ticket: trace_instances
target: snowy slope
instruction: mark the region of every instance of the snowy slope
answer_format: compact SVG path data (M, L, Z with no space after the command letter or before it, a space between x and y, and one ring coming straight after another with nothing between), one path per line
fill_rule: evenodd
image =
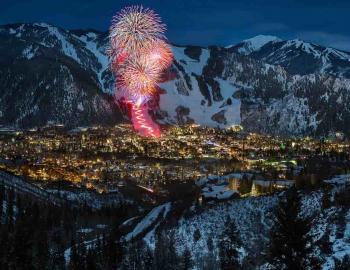
M229 216L236 224L243 242L243 252L246 256L250 254L257 254L254 256L259 257L260 252L266 247L268 239L268 231L271 226L271 214L272 208L277 204L277 196L271 196L269 197L258 197L232 201L225 203L221 203L197 213L187 214L186 217L181 218L173 230L175 233L176 243L176 247L179 254L183 252L186 247L190 249L193 259L195 260L197 269L201 269L200 266L204 259L210 251L208 249L208 238L212 239L214 247L214 255L218 257L217 242L219 237L224 228L224 224ZM200 233L200 238L196 241L193 235L197 229ZM149 244L154 247L154 242Z
M167 215L169 212L171 208L171 203L165 203L154 208L136 225L132 232L128 233L125 237L125 241L129 241L143 233L152 226L154 226L156 221L160 218L164 219Z
M284 192L270 196L252 197L224 202L209 206L205 206L197 210L193 207L180 218L177 224L165 229L174 231L176 240L176 248L179 254L189 247L195 263L195 269L201 269L203 262L211 251L208 247L208 240L211 239L214 245L213 254L218 260L218 251L217 242L224 228L228 216L234 221L238 229L243 247L241 251L241 262L248 263L248 267L243 269L267 269L266 258L270 237L269 233L273 223L273 212L279 200L283 198ZM333 195L329 206L325 207L322 200L327 193L326 189L315 190L311 192L301 192L301 209L300 216L312 218L312 227L310 234L312 241L313 252L320 260L322 269L334 269L334 259L341 259L346 255L350 255L350 211L346 205L339 205L334 198L338 192L348 192L344 189L350 187L350 175L341 175L324 182L329 184L329 193ZM326 253L322 247L324 238L329 240L330 253ZM145 238L147 244L154 248L154 238ZM194 237L196 231L199 231L199 239Z
M185 55L183 47L173 47L173 51L175 59L180 67L174 67L178 75L176 79L162 84L162 88L166 89L166 94L160 96L160 109L167 112L168 120L175 122L194 122L209 126L214 126L225 127L234 124L240 124L240 109L241 101L232 97L236 91L236 87L228 82L219 78L214 79L218 84L222 98L219 100L215 100L211 86L206 84L209 90L209 98L203 95L197 78L203 74L203 70L206 65L210 55L209 49L202 49L199 61ZM216 121L212 116L221 112L226 120L221 122ZM232 98L232 105L225 107L225 101L230 98ZM191 88L186 86L187 82L185 76L189 77ZM182 111L189 107L189 112L184 114Z
M113 83L113 79L109 71L109 59L106 53L107 47L107 36L103 34L98 32L86 31L87 32L76 31L74 36L84 43L84 47L87 49L95 56L99 65L93 70L96 72L99 83L101 88L103 92L109 93L113 93L114 89L112 85Z

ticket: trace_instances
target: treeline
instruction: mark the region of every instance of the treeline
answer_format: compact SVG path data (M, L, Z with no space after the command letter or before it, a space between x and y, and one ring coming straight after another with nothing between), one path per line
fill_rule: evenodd
M106 232L89 241L84 241L77 236L77 223L82 217L95 214L88 208L75 209L69 205L55 206L49 203L36 200L29 196L18 194L0 185L0 270L32 270L40 269L61 270L65 269L76 270L101 270L116 269L125 270L129 269L148 270L163 270L167 269L180 270L192 269L195 264L191 251L187 247L180 255L176 248L175 235L165 230L161 230L156 234L155 246L153 250L142 240L135 239L127 243L121 242L121 234L118 228L122 215L127 215L125 207L113 210L104 209L105 214L119 217ZM236 247L240 242L236 228L232 222L228 220L227 228L222 235L220 246L223 269L232 263L238 264ZM206 269L218 269L219 265L214 256L214 244L210 242L212 252L203 265Z
M0 185L0 270L25 270L38 269L42 270L49 269L55 270L68 269L115 269L118 260L118 250L122 250L117 245L120 235L117 231L106 229L106 232L96 239L96 247L90 250L86 248L82 242L83 240L77 232L80 228L79 224L83 223L90 218L99 220L99 218L110 221L111 228L118 228L118 224L128 215L129 208L122 205L115 207L101 209L97 212L89 207L83 206L78 209L68 204L64 205L56 206L48 202L38 200L29 195L18 194L11 189L7 189L2 185ZM100 268L93 267L100 262ZM93 253L99 253L102 256L97 256Z
M91 209L75 209L67 205L57 207L48 203L33 200L32 198L16 194L11 190L6 190L0 185L0 218L0 270L44 269L61 270L65 269L80 270L180 270L198 269L209 270L221 269L226 270L256 269L261 263L256 262L255 257L245 256L244 245L235 222L227 217L224 228L219 234L215 243L211 238L207 239L207 252L199 261L198 254L192 254L189 246L178 251L176 237L172 230L167 228L156 230L154 247L151 249L149 245L142 240L135 239L127 243L121 242L121 233L118 228L123 215L128 216L126 206L112 211L102 210L112 217L119 217L112 221L110 228L90 241L85 241L77 236L77 222L84 215L88 216L93 214ZM301 215L302 205L300 192L294 188L290 188L280 199L278 206L273 214L274 222L270 232L268 250L261 250L264 254L263 264L270 269L301 269L320 269L324 261L324 255L332 255L332 248L327 234L315 243L310 234L313 224L313 217L306 217ZM350 205L350 188L348 187L342 191L335 194L331 203L330 195L325 190L321 208L326 209L336 206L340 214L334 217L334 224L338 226L337 237L344 238L345 219ZM350 270L350 258L347 256L340 260L335 259L334 269ZM195 230L193 237L195 242L202 238L200 230Z
M64 266L64 251L66 239L72 235L74 221L76 213L71 209L65 206L58 208L50 204L36 202L25 196L16 194L13 190L6 189L1 184L0 189L0 200L1 204L0 211L1 220L0 235L0 269L59 269L60 265Z

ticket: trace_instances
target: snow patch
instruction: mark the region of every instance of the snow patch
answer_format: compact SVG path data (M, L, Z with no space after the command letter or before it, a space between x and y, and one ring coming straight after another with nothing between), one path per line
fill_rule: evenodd
M99 82L103 92L109 93L113 93L115 89L105 89L104 84L103 74L109 67L109 59L107 55L103 46L101 48L98 44L96 39L97 37L96 33L90 32L85 35L79 36L74 36L77 38L85 44L86 49L87 49L96 57L99 64L100 64L100 68L97 68L95 71L97 74Z
M126 241L129 241L139 235L154 224L155 221L160 217L165 218L168 213L169 212L171 207L171 203L170 202L158 206L154 208L135 226L134 230L126 235L125 238Z
M278 38L279 37L268 35L259 35L249 39L243 40L244 46L238 49L239 53L246 54L248 54L252 52L257 51L262 48L262 47L268 43L273 42L278 42L282 40Z
M77 107L79 111L84 111L84 108L82 102L78 103L78 106Z
M25 58L29 60L33 58L34 56L35 58L35 54L38 48L33 48L33 46L31 45L29 46L23 50L22 55Z

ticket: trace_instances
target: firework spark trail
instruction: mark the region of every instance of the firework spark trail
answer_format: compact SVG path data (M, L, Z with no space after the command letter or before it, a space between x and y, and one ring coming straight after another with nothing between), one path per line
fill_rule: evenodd
M159 137L160 135L160 129L158 125L150 119L150 117L148 114L148 107L144 105L131 104L131 112L134 126L135 130L139 132L142 135L146 136Z
M111 59L111 68L116 77L116 98L120 100L125 100L129 105L131 113L131 118L135 130L143 136L160 137L160 128L158 124L154 122L148 113L149 109L147 102L152 100L158 89L157 85L163 81L162 76L166 70L171 64L173 59L173 55L164 35L165 27L160 18L154 11L140 6L133 6L122 9L113 19L110 30L110 47L108 51Z

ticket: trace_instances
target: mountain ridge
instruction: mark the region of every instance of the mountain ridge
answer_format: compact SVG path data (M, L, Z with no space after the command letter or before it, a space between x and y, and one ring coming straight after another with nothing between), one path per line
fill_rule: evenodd
M259 42L253 44L252 50L242 52L246 42L252 43L254 37L227 48L216 46L203 47L197 46L172 46L174 54L174 63L170 71L175 74L175 78L162 84L163 91L159 98L159 110L155 113L162 124L181 124L194 123L223 128L241 124L246 130L277 135L305 136L309 135L322 136L337 132L349 134L350 102L350 63L347 58L350 53L295 40L286 41L270 36L258 36ZM114 79L110 71L106 49L108 45L108 37L107 32L84 30L67 30L43 23L13 24L0 26L0 53L3 57L0 85L4 90L0 96L0 124L14 124L18 126L42 125L49 121L57 122L73 126L100 123L116 123L123 121L124 117L113 102ZM39 73L44 82L38 78L38 72L30 72L38 67L37 63L41 63L45 72L56 65L56 68L47 79L44 72ZM31 85L32 94L23 85L17 85L24 80ZM46 96L45 102L36 102ZM19 93L24 99L18 98ZM75 121L69 121L73 116ZM42 90L44 84L47 89ZM60 84L55 86L58 80Z

